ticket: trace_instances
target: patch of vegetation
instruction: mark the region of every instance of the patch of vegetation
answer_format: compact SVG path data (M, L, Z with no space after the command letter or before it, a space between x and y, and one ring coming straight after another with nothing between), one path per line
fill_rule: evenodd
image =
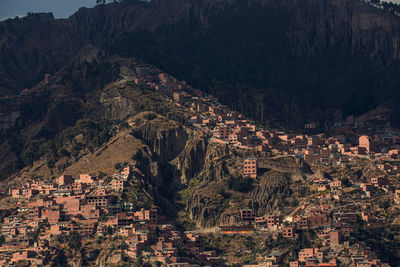
M241 176L237 177L231 176L230 177L228 180L228 188L232 190L244 193L249 192L253 187L252 182L254 181L250 178L245 178Z
M150 113L147 113L143 116L145 119L150 121L156 118L158 116L154 113L152 112L148 112Z
M398 238L394 234L400 232L400 227L397 225L386 225L385 227L370 229L366 229L360 228L359 232L352 235L351 240L352 243L356 243L361 242L368 246L379 255L383 262L387 262L391 265L396 266L400 261L400 243Z
M152 207L153 203L153 199L150 198L142 189L146 187L141 179L133 179L129 181L128 180L127 189L127 190L123 192L121 196L121 200L125 202L135 203L135 209L138 209L143 208L148 209Z
M128 162L122 162L124 163L118 162L114 165L114 167L117 171L121 171L124 167L128 166Z
M225 199L227 199L231 197L231 195L228 191L227 193L226 190L222 187L218 189L217 192L217 193L223 197Z
M74 127L70 127L64 130L53 138L49 137L44 137L30 141L21 153L21 159L25 166L31 166L34 161L39 159L44 156L47 158L47 164L49 168L53 168L56 161L61 157L68 155L72 155L73 157L77 157L82 149L87 149L91 151L108 141L115 132L114 129L115 123L111 121L107 121L99 123L93 121L89 119L82 119L77 121ZM78 141L74 138L77 136L81 136L82 140Z
M81 241L82 243L81 235L75 231L73 231L69 234L68 239L68 246L72 249L77 251L78 250L81 248L82 244Z
M136 118L134 122L135 122L136 125L140 124L142 122L141 118Z

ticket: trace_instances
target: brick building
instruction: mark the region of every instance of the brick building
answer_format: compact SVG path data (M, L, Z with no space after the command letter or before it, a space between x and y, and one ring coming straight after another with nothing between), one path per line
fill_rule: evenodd
M243 162L243 177L249 177L255 179L257 178L258 163L257 159L245 159Z

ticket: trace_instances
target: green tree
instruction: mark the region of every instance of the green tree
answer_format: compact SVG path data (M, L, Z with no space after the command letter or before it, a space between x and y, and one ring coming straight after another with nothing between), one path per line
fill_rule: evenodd
M114 167L116 170L121 171L123 167L123 164L119 162L115 164Z

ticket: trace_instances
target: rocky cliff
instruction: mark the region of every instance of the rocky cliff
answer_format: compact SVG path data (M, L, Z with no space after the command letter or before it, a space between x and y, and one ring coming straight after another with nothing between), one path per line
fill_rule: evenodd
M240 210L246 208L257 209L259 214L277 214L286 215L292 211L291 203L296 198L304 194L304 178L310 171L307 165L291 157L285 157L271 158L270 155L238 149L226 145L210 142L204 147L201 141L195 139L187 141L187 146L191 147L191 153L187 153L187 147L178 158L178 167L184 175L181 181L188 187L181 193L183 197L182 202L188 217L200 228L208 228L223 225L231 225L240 222ZM249 179L247 185L241 177L242 168L241 163L247 157L254 157L258 158L260 166L259 176L257 180ZM190 162L200 162L202 166L197 165L194 169ZM181 163L181 156L185 156L185 165ZM236 181L243 182L238 186L232 185ZM202 151L199 153L192 153L195 151ZM193 146L192 142L198 145Z
M180 178L181 183L186 184L199 170L203 168L206 160L207 146L208 142L205 136L201 132L192 131L189 136L183 151L181 153L173 162L179 172Z
M143 140L149 146L151 150L160 162L163 163L167 162L173 159L182 151L185 146L187 139L187 133L183 126L177 123L173 122L167 122L159 119L155 119L143 124L135 130L135 136L137 136Z

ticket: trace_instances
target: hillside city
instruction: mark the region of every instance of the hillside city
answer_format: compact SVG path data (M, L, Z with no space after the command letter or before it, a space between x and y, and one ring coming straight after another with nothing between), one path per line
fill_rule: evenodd
M350 131L357 136L357 143L348 142L344 135L329 136L325 134L315 134L317 126L314 122L306 124L303 129L311 134L296 134L266 128L256 124L241 114L219 103L217 99L200 91L152 67L136 67L136 77L132 83L165 95L167 100L186 112L185 125L206 135L210 142L227 145L243 150L254 150L276 157L293 157L310 165L329 166L345 166L363 161L371 161L384 173L367 181L361 180L357 177L315 177L311 186L313 196L300 201L296 209L289 215L261 214L255 209L244 209L240 211L241 224L233 225L220 225L217 231L225 235L237 236L269 233L276 242L292 243L301 238L305 231L314 230L318 246L302 247L296 252L276 249L257 263L247 264L242 266L327 266L386 267L391 266L379 258L377 252L352 238L366 229L379 228L392 223L395 217L387 215L385 205L389 202L400 206L400 188L392 179L400 174L400 136L394 133L370 134L368 120L351 116L345 121L335 123L332 128ZM185 231L176 227L175 222L168 219L158 207L137 210L135 203L121 201L120 197L126 188L126 183L134 178L132 166L126 166L110 177L98 177L94 174L81 174L78 178L65 174L55 179L38 179L27 181L21 186L10 188L8 198L16 204L1 208L1 229L0 266L19 266L24 262L29 262L31 267L45 265L50 258L56 257L64 247L80 247L86 243L100 243L107 238L122 238L123 242L118 248L126 257L165 266L218 266L229 265L223 255L207 246L200 231ZM242 179L258 179L260 164L258 158L245 158L241 163ZM373 208L378 201L384 205L379 209Z

